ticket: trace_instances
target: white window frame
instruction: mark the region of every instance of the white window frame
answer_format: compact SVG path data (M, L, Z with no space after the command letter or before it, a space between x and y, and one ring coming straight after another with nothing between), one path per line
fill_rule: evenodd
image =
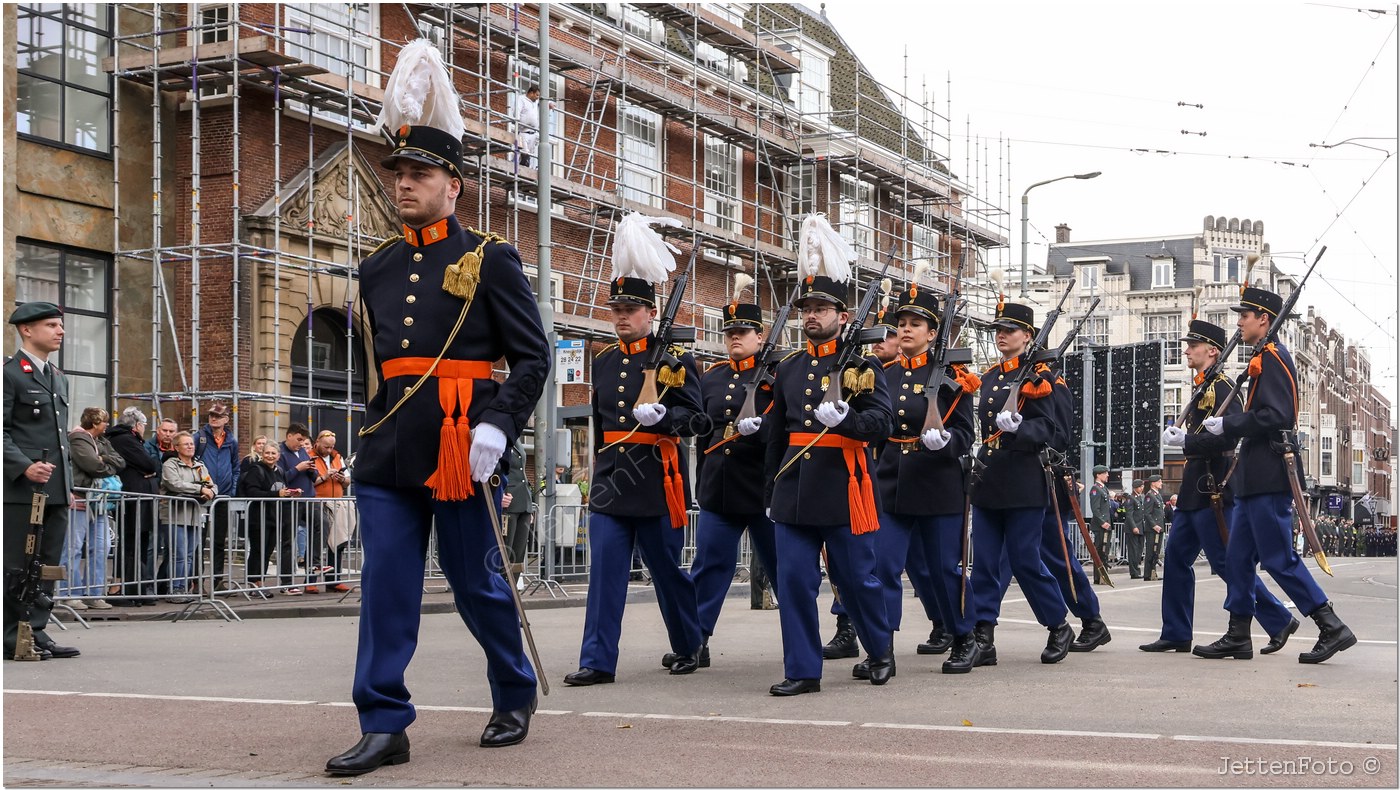
M1242 272L1240 265L1243 256L1237 253L1214 253L1213 258L1213 282L1238 282Z
M826 53L814 50L810 42L804 41L800 56L801 70L799 77L792 83L795 94L792 98L801 113L826 116L830 111L830 56Z
M1076 350L1083 352L1089 346L1104 346L1108 345L1109 320L1106 316L1091 317L1086 319L1076 340Z
M1163 259L1152 259L1152 288L1175 288L1175 260L1168 258Z
M198 46L205 46L229 41L235 35L232 22L236 12L232 3L188 3L188 19L196 20L195 27L188 31L186 37L187 45L194 47L198 38ZM232 85L226 85L222 87L201 87L199 93L200 99L208 99L232 96ZM223 12L224 20L221 27L211 25L219 25L218 21L206 22L205 14L217 14Z
M551 150L551 169L553 177L559 179L565 179L564 115L560 106L565 90L565 76L551 71L549 83L549 97L554 106L549 112L549 122ZM515 104L532 85L541 85L539 64L515 58L512 54L508 59L508 73L512 82L512 92L509 96L510 106L513 112ZM515 133L515 125L512 120L510 132Z
M859 255L869 256L874 237L873 219L874 211L874 185L844 173L840 177L838 211L839 234L848 241Z
M1175 420L1180 414L1184 399L1184 388L1180 386L1164 386L1162 392L1162 415L1161 424L1166 425L1168 420Z
M788 172L793 186L790 196L791 241L793 250L798 249L801 224L805 216L815 211L816 201L816 170L814 165L801 163Z
M1101 286L1101 267L1096 264L1089 264L1080 266L1080 293L1095 293Z
M557 315L564 313L564 302L562 296L562 292L564 288L564 275L560 272L551 271L551 304L553 312ZM538 294L538 268L535 264L522 263L522 268L530 285L532 293Z
M723 333L724 313L722 308L710 307L702 307L702 318L700 331L698 339L701 344L718 348L722 347L724 342Z
M381 65L379 40L380 24L379 3L285 3L283 7L283 21L287 28L312 29L312 35L287 33L288 40L284 45L284 54L322 67L331 73L373 88L381 87L380 69ZM355 13L364 12L364 29L358 29L358 19L350 18L339 21L327 18L330 14L347 9ZM329 48L327 39L338 39L350 57L334 57L327 54ZM346 116L337 112L317 109L313 116L344 121ZM289 106L311 114L311 107L299 102L289 102ZM352 125L356 130L367 131L372 124L357 121ZM352 57L355 52L363 52L362 57ZM297 38L306 42L297 44Z
M662 167L664 160L664 116L644 107L629 105L618 102L618 179L624 199L658 208L662 207L664 182ZM648 125L654 134L653 156L642 146L648 144L628 132L629 121L639 126Z
M911 227L911 234L912 258L916 260L927 260L932 264L932 268L936 271L941 269L938 264L941 245L941 236L936 229L921 223L913 223Z
M1181 344L1178 340L1183 336L1181 326L1182 315L1178 313L1157 313L1144 315L1144 340L1148 341L1159 340L1164 340L1163 365L1180 365L1182 361Z
M605 14L630 36L635 36L659 45L664 41L664 24L643 11L637 4L627 3L605 3Z
M738 232L743 226L743 181L742 177L744 150L737 145L715 137L707 136L705 140L704 161L704 206L706 223L731 232Z

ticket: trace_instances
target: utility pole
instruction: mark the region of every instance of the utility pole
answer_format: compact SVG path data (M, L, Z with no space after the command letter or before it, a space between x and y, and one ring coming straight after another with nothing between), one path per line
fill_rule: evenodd
M551 263L552 241L552 154L550 120L550 10L548 4L542 2L539 7L540 88L539 139L536 150L538 246L537 269L537 303L551 356L555 354L556 340L552 310L552 274ZM555 366L551 364L535 416L535 469L545 479L543 515L544 528L552 535L552 525L548 521L554 511L556 496L553 470L556 464L554 423L557 411ZM545 550L546 560L552 560L552 550Z

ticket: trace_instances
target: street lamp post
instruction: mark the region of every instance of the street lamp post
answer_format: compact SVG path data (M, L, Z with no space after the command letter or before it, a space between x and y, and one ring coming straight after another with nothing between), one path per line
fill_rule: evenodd
M1028 242L1028 193L1036 187L1068 179L1092 179L1101 175L1101 170L1089 173L1069 175L1035 183L1026 188L1021 198L1021 282L1020 295L1023 299L1027 295L1028 281L1027 246Z

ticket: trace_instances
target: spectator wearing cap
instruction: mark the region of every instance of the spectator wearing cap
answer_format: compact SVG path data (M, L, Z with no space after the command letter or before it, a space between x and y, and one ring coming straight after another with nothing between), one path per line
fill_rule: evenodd
M352 588L339 582L343 577L343 561L345 552L354 530L355 511L345 499L350 478L350 472L343 457L336 449L337 435L332 431L324 430L319 432L311 452L315 472L314 484L316 497L331 500L324 503L322 518L326 538L325 545L331 552L331 570L326 572L326 581L328 585L335 583L333 589L340 592L347 592Z
M48 496L39 512L43 531L41 542L35 547L40 563L54 567L60 563L65 538L71 478L67 432L69 387L65 375L49 360L61 347L64 336L63 315L59 307L46 301L22 303L8 318L19 334L19 350L3 364L3 406L4 481L3 556L6 582L24 567L27 540L33 533L31 518L36 493ZM26 652L20 659L78 656L77 648L57 646L45 632L53 604L54 582L40 582L40 593L29 602L20 601L10 583L4 584L4 658L14 659L22 616L26 616L33 632L34 653Z
M147 449L143 435L149 422L140 407L132 406L121 411L116 423L107 428L106 436L125 463L120 475L124 495L120 501L117 561L111 581L118 596L111 601L118 606L135 606L143 603L154 604L153 598L142 599L135 596L154 594L151 584L156 527L156 500L148 496L159 492L161 466L159 461Z
M227 581L224 577L227 564L227 542L230 517L229 498L237 492L240 469L239 446L236 436L229 430L230 410L224 403L216 402L207 409L207 423L195 434L196 456L206 467L220 494L219 499L212 503L212 523L211 544L213 556L212 580L216 589L227 589Z
M98 407L88 407L81 414L80 426L69 433L73 471L74 496L71 503L68 535L63 564L68 573L64 593L68 598L64 603L74 609L107 609L112 607L102 597L105 593L107 557L109 549L108 501L104 494L77 490L105 488L104 479L114 478L127 464L105 436L110 417L107 411Z

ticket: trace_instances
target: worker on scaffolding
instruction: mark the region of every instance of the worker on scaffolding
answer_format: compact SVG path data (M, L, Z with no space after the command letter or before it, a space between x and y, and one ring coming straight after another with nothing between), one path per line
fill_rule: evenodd
M516 150L517 164L522 168L530 168L536 155L539 141L540 111L539 107L540 89L538 85L532 85L522 94L515 94L512 98L510 117L516 122Z
M486 748L513 745L525 739L536 703L537 674L525 655L513 590L500 573L482 573L500 561L494 526L503 489L498 468L506 447L519 435L536 406L549 372L549 346L517 250L496 235L463 229L454 212L462 186L462 126L455 89L436 49L421 39L404 47L388 84L381 123L393 132L393 150L381 163L394 173L394 192L404 235L388 240L360 264L360 297L378 365L380 386L369 404L354 471L364 553L361 614L353 694L363 736L353 748L327 761L327 772L352 776L409 761L407 727L416 717L404 675L417 644L428 538L435 527L439 559L460 615L485 652L493 711L479 743ZM511 373L502 383L492 379L493 366L503 357Z

